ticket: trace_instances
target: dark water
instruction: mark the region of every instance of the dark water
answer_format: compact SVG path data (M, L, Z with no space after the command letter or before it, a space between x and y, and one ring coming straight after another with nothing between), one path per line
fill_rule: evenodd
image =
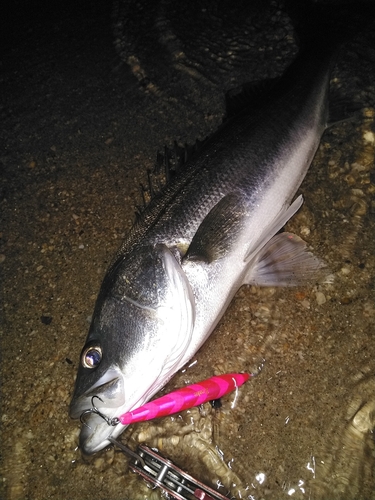
M35 499L161 499L160 492L149 490L140 478L127 471L127 460L111 448L84 462L76 448L79 424L69 419L68 409L81 348L100 283L108 263L132 223L139 183L145 181L146 168L152 168L157 150L177 139L183 144L206 136L220 124L224 111L223 92L245 81L277 76L297 51L288 17L273 4L262 10L259 3L247 3L245 12L237 5L223 23L224 4L207 3L206 11L196 5L172 7L168 2L103 4L81 1L74 3L14 3L4 10L1 76L1 240L0 261L2 291L1 352L1 498L12 500ZM213 374L254 369L265 359L264 369L234 396L225 397L219 410L206 406L175 417L130 427L122 437L133 449L140 442L156 447L192 474L212 485L220 483L236 498L375 499L375 451L373 433L375 418L375 201L373 110L368 109L366 118L357 114L354 119L328 129L301 191L306 203L288 225L288 229L302 236L317 255L326 260L334 278L333 283L288 290L242 288L214 333L197 355L195 364L172 379L168 389L207 378ZM375 102L375 71L374 32L368 29L343 47L332 79L334 88L368 106ZM154 55L155 39L160 45Z

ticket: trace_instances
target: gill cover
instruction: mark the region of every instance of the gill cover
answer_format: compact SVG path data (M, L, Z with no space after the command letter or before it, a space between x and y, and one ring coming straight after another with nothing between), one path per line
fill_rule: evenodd
M183 269L167 246L163 244L141 248L124 258L119 258L107 273L100 291L86 343L81 354L81 361L74 394L71 404L71 417L78 418L80 413L91 406L91 398L97 394L103 401L96 400L97 407L104 411L111 408L109 416L113 416L113 409L129 410L136 404L144 402L166 383L178 367L191 341L195 318L195 302L193 293Z
M180 264L166 245L162 244L155 245L155 250L161 262L164 273L164 289L160 291L160 297L164 298L159 304L155 312L157 320L160 325L164 351L159 353L159 357L164 360L160 367L161 369L159 375L149 389L142 399L146 401L165 384L178 368L181 361L191 341L195 320L195 302L194 295L187 277Z

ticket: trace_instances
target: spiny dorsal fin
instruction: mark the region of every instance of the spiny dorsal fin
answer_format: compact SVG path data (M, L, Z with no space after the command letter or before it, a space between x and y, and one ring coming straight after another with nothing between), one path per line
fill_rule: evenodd
M142 204L137 206L135 214L137 219L141 216L152 200L160 195L164 189L195 155L205 141L196 140L195 145L189 145L181 146L175 141L172 148L165 146L163 152L158 152L153 169L147 169L147 185L140 184L140 191Z

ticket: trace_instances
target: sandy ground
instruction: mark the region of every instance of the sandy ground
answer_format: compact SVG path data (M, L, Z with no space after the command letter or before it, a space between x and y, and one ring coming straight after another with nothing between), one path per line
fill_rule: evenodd
M70 420L68 410L81 350L104 271L133 220L140 182L146 182L145 169L153 167L156 152L177 139L183 144L204 137L218 126L224 113L223 92L242 81L245 63L230 79L226 70L208 86L184 75L185 92L179 96L181 72L177 69L166 78L163 63L145 58L146 78L120 61L137 50L141 61L147 50L136 45L130 33L114 45L110 5L92 4L83 0L76 3L37 4L25 11L23 4L14 4L2 30L4 40L0 84L1 106L1 240L0 261L2 293L1 338L1 497L8 500L39 499L141 499L162 498L159 491L149 490L140 478L128 471L126 457L109 449L86 461L77 449L79 422ZM212 337L196 356L196 364L176 376L167 389L223 372L253 370L265 359L263 371L241 389L237 397L224 398L221 409L195 409L180 416L128 428L123 438L133 449L140 441L153 446L208 484L220 484L235 498L375 499L375 451L373 435L375 420L375 229L374 126L370 109L366 118L360 116L330 128L324 136L317 156L301 189L306 203L286 228L302 236L318 256L325 259L334 278L333 283L288 290L241 288ZM334 76L334 84L366 105L374 104L375 56L374 32L366 32L342 50ZM261 24L248 35L251 66L246 68L255 80L280 73L295 51L292 38L279 33L283 19ZM132 4L117 15L136 25L139 14L130 17Z

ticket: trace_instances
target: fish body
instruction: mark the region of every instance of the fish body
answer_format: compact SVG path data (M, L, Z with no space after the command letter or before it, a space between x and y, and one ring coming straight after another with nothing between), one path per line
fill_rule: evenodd
M328 121L328 93L333 49L323 48L306 47L268 93L266 101L261 105L251 105L226 122L201 148L159 195L154 198L130 231L106 275L100 289L86 343L83 349L70 411L72 418L79 418L82 412L92 406L91 397L98 396L98 410L110 418L129 412L147 402L197 351L210 335L238 289L244 284L283 285L292 284L302 274L318 268L322 263L305 251L304 243L293 235L278 232L302 204L302 197L292 201L312 161ZM94 453L108 445L110 435L115 438L126 428L122 423L111 428L100 416L93 413L81 430L80 445L84 453Z

